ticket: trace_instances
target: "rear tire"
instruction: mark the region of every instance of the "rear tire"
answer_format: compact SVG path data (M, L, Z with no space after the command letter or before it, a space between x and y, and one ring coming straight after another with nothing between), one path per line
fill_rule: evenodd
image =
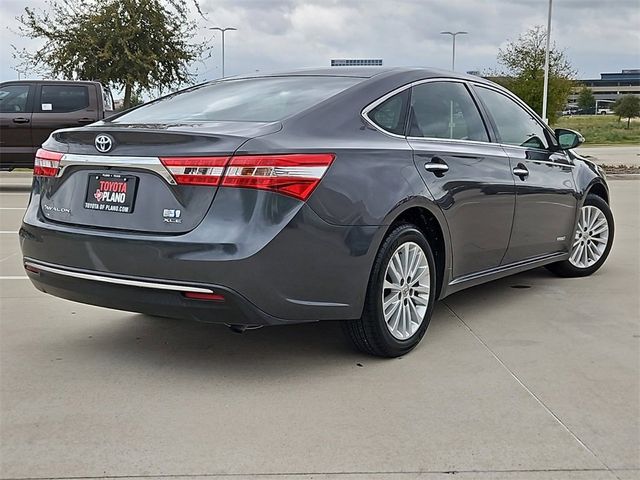
M582 277L591 275L603 265L609 254L612 246L614 234L614 221L609 205L600 197L589 193L579 214L579 218L570 257L568 260L547 265L546 268L557 275L563 277Z
M383 242L376 257L369 282L363 314L360 319L343 322L344 331L355 347L362 352L383 357L398 357L411 351L420 341L426 332L434 307L436 291L436 273L434 257L428 241L416 226L409 224L400 224L389 233Z

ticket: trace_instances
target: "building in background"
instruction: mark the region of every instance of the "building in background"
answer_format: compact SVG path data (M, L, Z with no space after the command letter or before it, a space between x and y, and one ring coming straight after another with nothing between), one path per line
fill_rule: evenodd
M383 66L383 59L331 59L331 67L348 66Z
M578 80L569 97L569 104L576 104L580 90L584 87L587 87L591 89L597 101L605 103L613 102L623 95L630 94L640 96L640 69L625 69L618 73L600 73L600 79L584 79Z

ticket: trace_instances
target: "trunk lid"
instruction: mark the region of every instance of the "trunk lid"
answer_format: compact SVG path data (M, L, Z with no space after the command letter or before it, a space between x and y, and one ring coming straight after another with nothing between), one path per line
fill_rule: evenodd
M205 124L133 125L102 122L89 127L56 131L42 147L48 150L64 153L57 177L35 177L40 184L40 205L45 218L51 221L93 228L124 230L139 232L180 234L190 231L202 221L213 201L218 187L214 185L177 185L159 158L174 157L229 157L249 139L276 132L282 127L279 122L262 123L256 122L209 122ZM97 149L105 143L110 147L103 154ZM101 136L102 143L96 140Z

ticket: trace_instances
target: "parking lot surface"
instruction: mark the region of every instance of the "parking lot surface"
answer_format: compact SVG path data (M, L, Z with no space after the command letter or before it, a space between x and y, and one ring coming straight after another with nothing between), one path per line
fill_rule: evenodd
M576 149L579 154L591 159L599 164L614 166L624 165L629 166L640 166L640 145L603 145L601 146L582 146Z
M48 478L295 479L470 479L579 480L640 478L640 180L611 181L616 237L609 261L592 278L560 279L540 269L460 292L439 303L424 341L410 355L392 361L372 358L351 351L335 322L267 328L238 335L221 326L150 317L77 304L42 294L31 286L22 269L17 232L27 197L28 174L9 174L0 178L0 471L2 479Z

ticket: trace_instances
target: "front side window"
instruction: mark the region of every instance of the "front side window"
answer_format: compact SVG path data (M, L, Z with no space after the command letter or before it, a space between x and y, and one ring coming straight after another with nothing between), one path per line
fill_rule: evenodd
M216 121L250 121L261 122L276 121L304 110L360 82L363 78L312 76L289 76L231 80L205 84L188 89L141 106L110 121L132 124L153 123Z
M69 85L43 85L41 88L40 103L39 101L40 111L46 113L60 113L71 112L86 109L89 105L89 95L87 86Z
M409 136L479 141L488 142L489 138L484 124L476 105L464 84L456 82L428 82L413 87L409 123Z
M387 132L393 133L399 135L404 135L409 94L408 89L389 98L371 110L367 115L371 121Z
M7 86L0 87L0 112L7 113L21 113L27 111L27 101L29 90L29 85L9 85Z
M544 129L536 119L527 111L515 102L503 94L487 88L478 87L477 92L482 101L486 106L494 120L501 142L505 144L533 148L545 149L549 146L546 137Z

